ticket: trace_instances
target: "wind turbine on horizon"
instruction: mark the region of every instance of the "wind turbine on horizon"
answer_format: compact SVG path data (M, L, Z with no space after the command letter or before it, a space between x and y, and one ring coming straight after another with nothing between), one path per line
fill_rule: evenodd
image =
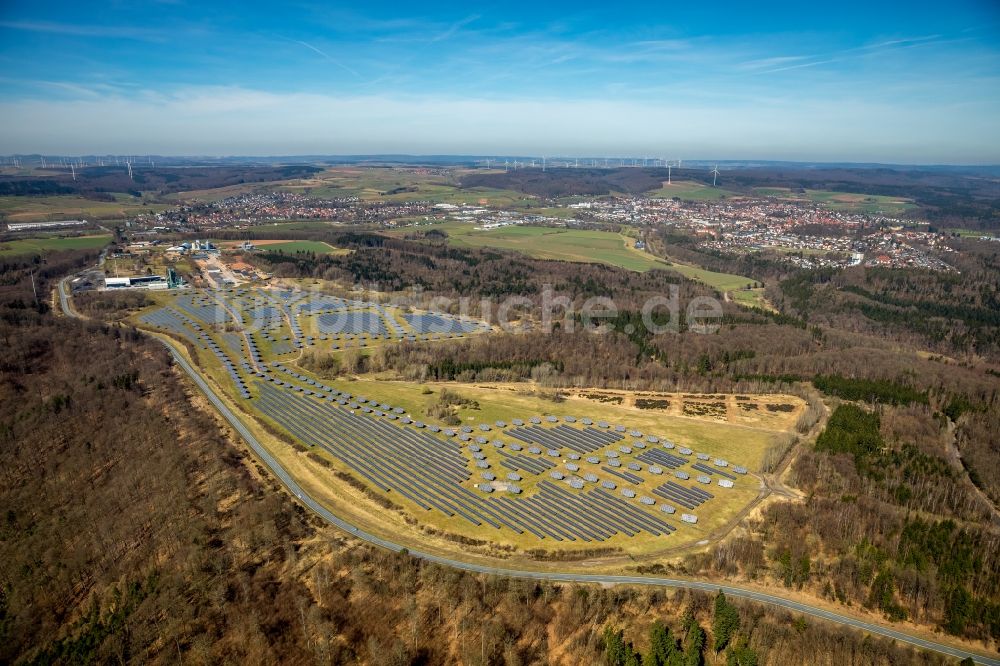
M717 186L716 185L717 176L719 175L718 165L716 164L714 168L711 173L713 174L713 187Z

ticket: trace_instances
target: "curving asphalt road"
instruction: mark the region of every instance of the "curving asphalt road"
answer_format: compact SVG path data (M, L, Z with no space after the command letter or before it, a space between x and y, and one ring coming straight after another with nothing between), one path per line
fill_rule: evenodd
M704 581L658 577L542 572L498 568L468 563L410 549L367 532L339 518L311 497L286 471L249 430L238 416L232 412L187 360L169 344L161 340L176 361L215 407L244 439L254 452L300 501L325 520L340 529L368 542L395 552L407 550L410 555L434 563L467 571L515 578L562 582L605 584L625 584L694 589L710 592L721 590L727 595L764 603L850 627L960 659L971 658L977 663L987 666L1000 666L1000 659L986 656L917 637L901 631L867 622L785 598L748 589ZM81 318L68 301L65 284L69 278L65 278L58 285L60 304L66 316Z

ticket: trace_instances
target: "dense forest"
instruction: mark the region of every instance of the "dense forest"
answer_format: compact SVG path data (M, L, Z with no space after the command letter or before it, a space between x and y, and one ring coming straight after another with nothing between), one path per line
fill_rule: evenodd
M723 653L761 664L944 664L941 658L764 607L720 602L705 594L642 589L553 585L466 574L382 551L346 538L293 503L271 476L253 460L179 376L163 347L130 329L55 317L46 299L35 302L28 277L34 271L42 293L49 293L55 278L93 259L82 252L50 256L42 271L33 259L6 261L0 285L0 442L5 462L0 481L3 510L0 541L0 661L23 663L142 663L577 664L602 662L617 630L639 649L670 650L669 626L693 664Z
M836 408L813 449L803 450L792 465L791 481L807 494L804 502L774 504L748 526L748 534L691 563L692 567L756 579L766 578L791 588L805 589L832 600L873 609L890 619L932 624L949 633L995 641L1000 640L1000 516L988 498L983 496L942 444L947 433L939 418L923 404L902 407L843 404Z

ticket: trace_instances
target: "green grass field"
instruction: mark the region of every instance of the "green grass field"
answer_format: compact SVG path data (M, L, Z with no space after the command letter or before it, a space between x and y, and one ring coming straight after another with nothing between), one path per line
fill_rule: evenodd
M535 258L590 263L602 263L640 272L656 268L666 268L668 264L653 256L633 248L629 239L621 234L610 232L517 225L482 231L474 229L472 224L442 226L449 235L449 242L459 247L486 247L519 251Z
M807 190L803 192L795 192L788 188L768 187L760 187L753 190L756 195L796 201L806 201L820 204L831 210L853 213L858 213L898 215L918 207L911 199L897 197L835 191Z
M449 221L399 229L392 235L403 235L416 229L425 230L438 229L448 234L449 242L458 247L496 248L518 251L535 258L590 263L602 263L640 272L655 269L671 270L691 279L697 280L721 292L731 292L732 300L747 305L765 307L762 289L745 290L746 286L755 280L742 276L711 271L692 265L667 261L635 248L628 228L623 233L520 225L488 230L476 230L472 223Z
M347 250L335 247L327 243L320 241L297 240L279 241L260 240L255 242L255 246L262 251L275 252L279 251L287 254L294 254L298 252L308 252L318 254L346 254ZM213 240L212 242L222 248L232 248L237 247L242 243L238 241L223 241Z
M654 198L671 198L676 196L684 200L717 200L725 197L738 196L738 194L721 187L716 187L693 181L674 181L668 186L665 182L661 188L647 192L647 196Z
M282 241L282 242L259 244L259 248L266 251L281 251L287 254L293 254L297 252L309 252L319 254L343 254L348 251L334 247L324 242L318 241Z
M722 292L744 289L749 284L755 283L753 279L742 276L711 271L706 269L691 265L676 263L670 263L669 268L687 277L704 283Z
M0 243L0 256L10 256L26 254L45 253L63 250L84 249L94 249L103 247L111 241L111 234L68 237L50 237L22 239Z

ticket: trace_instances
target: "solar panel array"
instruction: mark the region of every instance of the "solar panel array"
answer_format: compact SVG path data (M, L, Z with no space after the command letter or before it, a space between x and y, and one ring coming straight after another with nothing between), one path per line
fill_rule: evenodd
M515 454L511 454L504 452L500 452L501 460L500 464L510 469L528 472L532 474L538 475L555 466L555 464L549 460L544 458L537 458L525 455Z
M406 313L402 315L407 324L418 334L424 335L429 334L468 334L488 331L488 326L474 320L462 319L448 315L427 313L423 314Z
M259 383L258 408L305 444L322 448L382 490L401 494L426 510L435 509L449 516L460 516L475 525L505 526L519 533L530 532L541 538L575 541L601 541L619 533L633 535L642 530L654 535L670 534L675 528L657 517L651 516L598 489L582 495L573 494L546 481L538 482L539 492L516 502L503 498L493 500L476 494L462 485L471 475L459 445L412 428L393 426L383 420L355 414L312 396L284 391L268 383ZM577 507L589 508L585 514L573 510ZM517 486L508 486L508 491L521 492ZM495 481L490 488L498 489Z
M709 475L716 474L727 478L733 480L737 478L736 476L723 469L713 468L701 463L694 464L691 468Z
M583 454L594 452L622 438L618 433L602 431L589 426L581 429L561 424L551 428L545 428L534 425L513 428L507 432L508 435L529 444L539 444L557 451L564 447L568 448Z
M689 487L683 486L673 481L669 481L653 490L653 493L689 509L694 509L715 496L697 487Z
M384 321L378 314L368 311L351 311L345 310L340 312L319 314L316 318L317 328L322 334L338 334L349 333L357 335L364 334L371 336L380 336L388 334Z
M650 477L662 482L664 473L710 485L717 478L725 490L747 469L655 436L586 417L550 416L514 419L461 427L461 432L410 419L403 409L338 390L278 362L268 363L258 344L262 340L270 356L326 340L347 344L357 336L414 339L383 305L295 291L229 290L215 293L188 292L176 296L172 305L141 315L140 322L182 336L216 357L238 392L302 443L322 449L383 492L397 493L426 510L460 518L476 526L503 528L558 541L603 541L615 535L668 535L676 529L662 519L680 507L693 511L715 496L692 481L690 487L669 479L644 495L638 492ZM487 326L447 315L406 313L400 317L418 335L452 335L488 330ZM305 335L297 319L309 316L320 332L316 338ZM229 330L228 324L246 325L253 324L246 334ZM256 377L253 398L247 378Z
M652 463L672 469L675 469L687 463L687 459L671 454L661 449L650 449L636 456L636 459L647 463Z

